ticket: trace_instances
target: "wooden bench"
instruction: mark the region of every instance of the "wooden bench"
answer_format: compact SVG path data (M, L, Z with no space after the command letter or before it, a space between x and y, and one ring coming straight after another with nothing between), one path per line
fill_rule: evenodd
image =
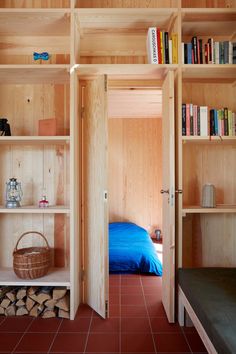
M236 268L199 268L197 269L179 269L178 276L179 290L179 315L178 319L181 326L184 326L185 323L186 311L189 316L200 336L209 354L230 354L236 353Z

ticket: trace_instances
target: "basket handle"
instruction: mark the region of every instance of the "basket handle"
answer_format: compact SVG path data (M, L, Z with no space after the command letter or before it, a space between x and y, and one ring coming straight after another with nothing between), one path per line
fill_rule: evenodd
M48 250L50 247L46 238L42 233L35 231L29 231L24 233L23 233L18 240L14 249L14 252L18 251L17 250L18 245L21 240L25 235L30 234L37 234L41 236L45 241L47 245Z

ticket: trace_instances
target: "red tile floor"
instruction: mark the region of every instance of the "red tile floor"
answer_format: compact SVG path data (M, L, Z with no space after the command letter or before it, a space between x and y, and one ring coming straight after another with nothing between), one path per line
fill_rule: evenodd
M29 317L7 318L0 317L0 353L94 353L134 353L180 353L207 353L194 328L181 329L177 324L169 324L164 312L161 301L161 278L152 276L126 275L127 276L114 275L110 277L110 317L107 321L102 319L86 305L80 306L75 321L56 319L33 319Z

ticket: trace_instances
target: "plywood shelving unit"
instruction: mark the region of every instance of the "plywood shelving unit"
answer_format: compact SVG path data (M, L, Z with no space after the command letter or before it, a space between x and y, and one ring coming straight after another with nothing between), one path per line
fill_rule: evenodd
M186 41L195 35L205 38L212 37L219 40L235 40L236 1L180 0L73 0L0 0L0 108L0 115L8 118L12 129L12 137L0 137L1 186L0 191L0 239L1 243L0 260L0 285L52 284L69 287L71 304L70 315L73 319L80 301L81 263L80 256L81 248L79 236L80 207L79 202L80 154L79 95L79 82L105 73L113 83L125 78L131 82L143 80L150 85L157 82L161 84L169 71L174 71L176 84L176 132L178 146L177 157L178 172L176 189L183 189L183 195L178 195L178 266L215 265L215 254L206 255L214 242L221 248L222 234L226 230L229 243L233 245L233 228L236 221L235 165L234 160L236 146L234 137L210 138L186 137L182 138L181 123L182 102L192 100L196 105L227 106L235 111L236 65L183 65L181 55L181 41ZM30 229L45 233L54 252L54 269L47 277L30 282L20 281L13 276L11 256L12 251L20 234ZM146 32L151 25L179 35L178 65L147 65L146 46ZM9 210L4 207L4 196L5 182L15 175L22 183L24 196L21 209ZM218 207L214 210L200 208L201 187L207 182L216 184ZM38 119L56 118L59 129L58 136L38 136ZM231 254L236 251L234 246L219 257L219 264L236 265ZM45 211L36 206L45 188L51 207ZM33 51L40 52L47 51L51 54L49 61L33 61ZM198 236L201 241L201 245L195 243ZM33 237L29 244L37 242Z
M209 266L235 266L235 257L234 228L236 220L236 204L234 183L235 173L235 158L236 140L235 136L210 136L206 137L196 136L182 136L182 113L180 103L191 103L201 106L208 106L209 110L213 108L219 109L225 107L235 112L236 108L235 101L235 94L236 66L227 64L195 64L189 65L184 63L181 67L181 74L182 78L179 84L179 143L178 147L179 155L179 188L183 190L183 195L179 197L179 265L184 267ZM235 30L236 3L232 1L206 1L198 2L182 0L182 38L183 42L189 42L194 35L204 40L213 37L215 41L236 41ZM216 208L201 208L201 201L202 189L205 183L213 183L216 188ZM202 8L196 8L202 4Z

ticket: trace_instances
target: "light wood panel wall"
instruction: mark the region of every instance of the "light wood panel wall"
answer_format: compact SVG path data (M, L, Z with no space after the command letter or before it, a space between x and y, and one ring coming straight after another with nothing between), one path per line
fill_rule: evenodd
M91 7L92 8L109 8L107 7L114 8L148 8L177 7L178 5L178 0L77 0L76 3L76 7L87 8Z
M38 119L56 118L58 127L58 135L69 135L69 85L38 84L36 85L0 85L0 116L7 118L11 126L12 135L38 135Z
M236 1L234 0L182 0L182 7L199 8L231 8L236 7Z
M236 260L235 256L236 252L235 231L236 225L236 218L235 214L204 214L200 215L190 215L184 218L183 223L183 267L236 267Z
M15 177L22 183L23 195L21 205L37 205L43 193L46 192L50 205L69 205L69 149L67 145L32 145L1 145L0 154L0 165L5 167L0 169L0 179L3 183L0 187L0 204L5 205L5 183L11 177ZM57 118L59 133L63 135L69 134L69 85L64 85L0 85L0 117L7 117L11 126L12 135L16 136L25 135L29 136L38 135L38 119ZM8 243L9 247L3 247L0 256L2 266L11 266L11 254L14 244L21 233L31 230L40 231L45 234L54 250L54 265L63 266L69 263L69 257L66 240L69 236L68 218L60 214L56 215L20 215L2 215L0 237L4 244ZM32 245L32 237L24 239L23 245ZM39 238L39 245L43 243Z
M109 222L122 221L130 221L136 223L151 232L158 228L162 228L162 198L160 192L162 185L162 123L161 119L152 119L119 118L115 119L109 119L109 202Z
M5 8L69 8L70 6L70 0L0 0L0 7Z

